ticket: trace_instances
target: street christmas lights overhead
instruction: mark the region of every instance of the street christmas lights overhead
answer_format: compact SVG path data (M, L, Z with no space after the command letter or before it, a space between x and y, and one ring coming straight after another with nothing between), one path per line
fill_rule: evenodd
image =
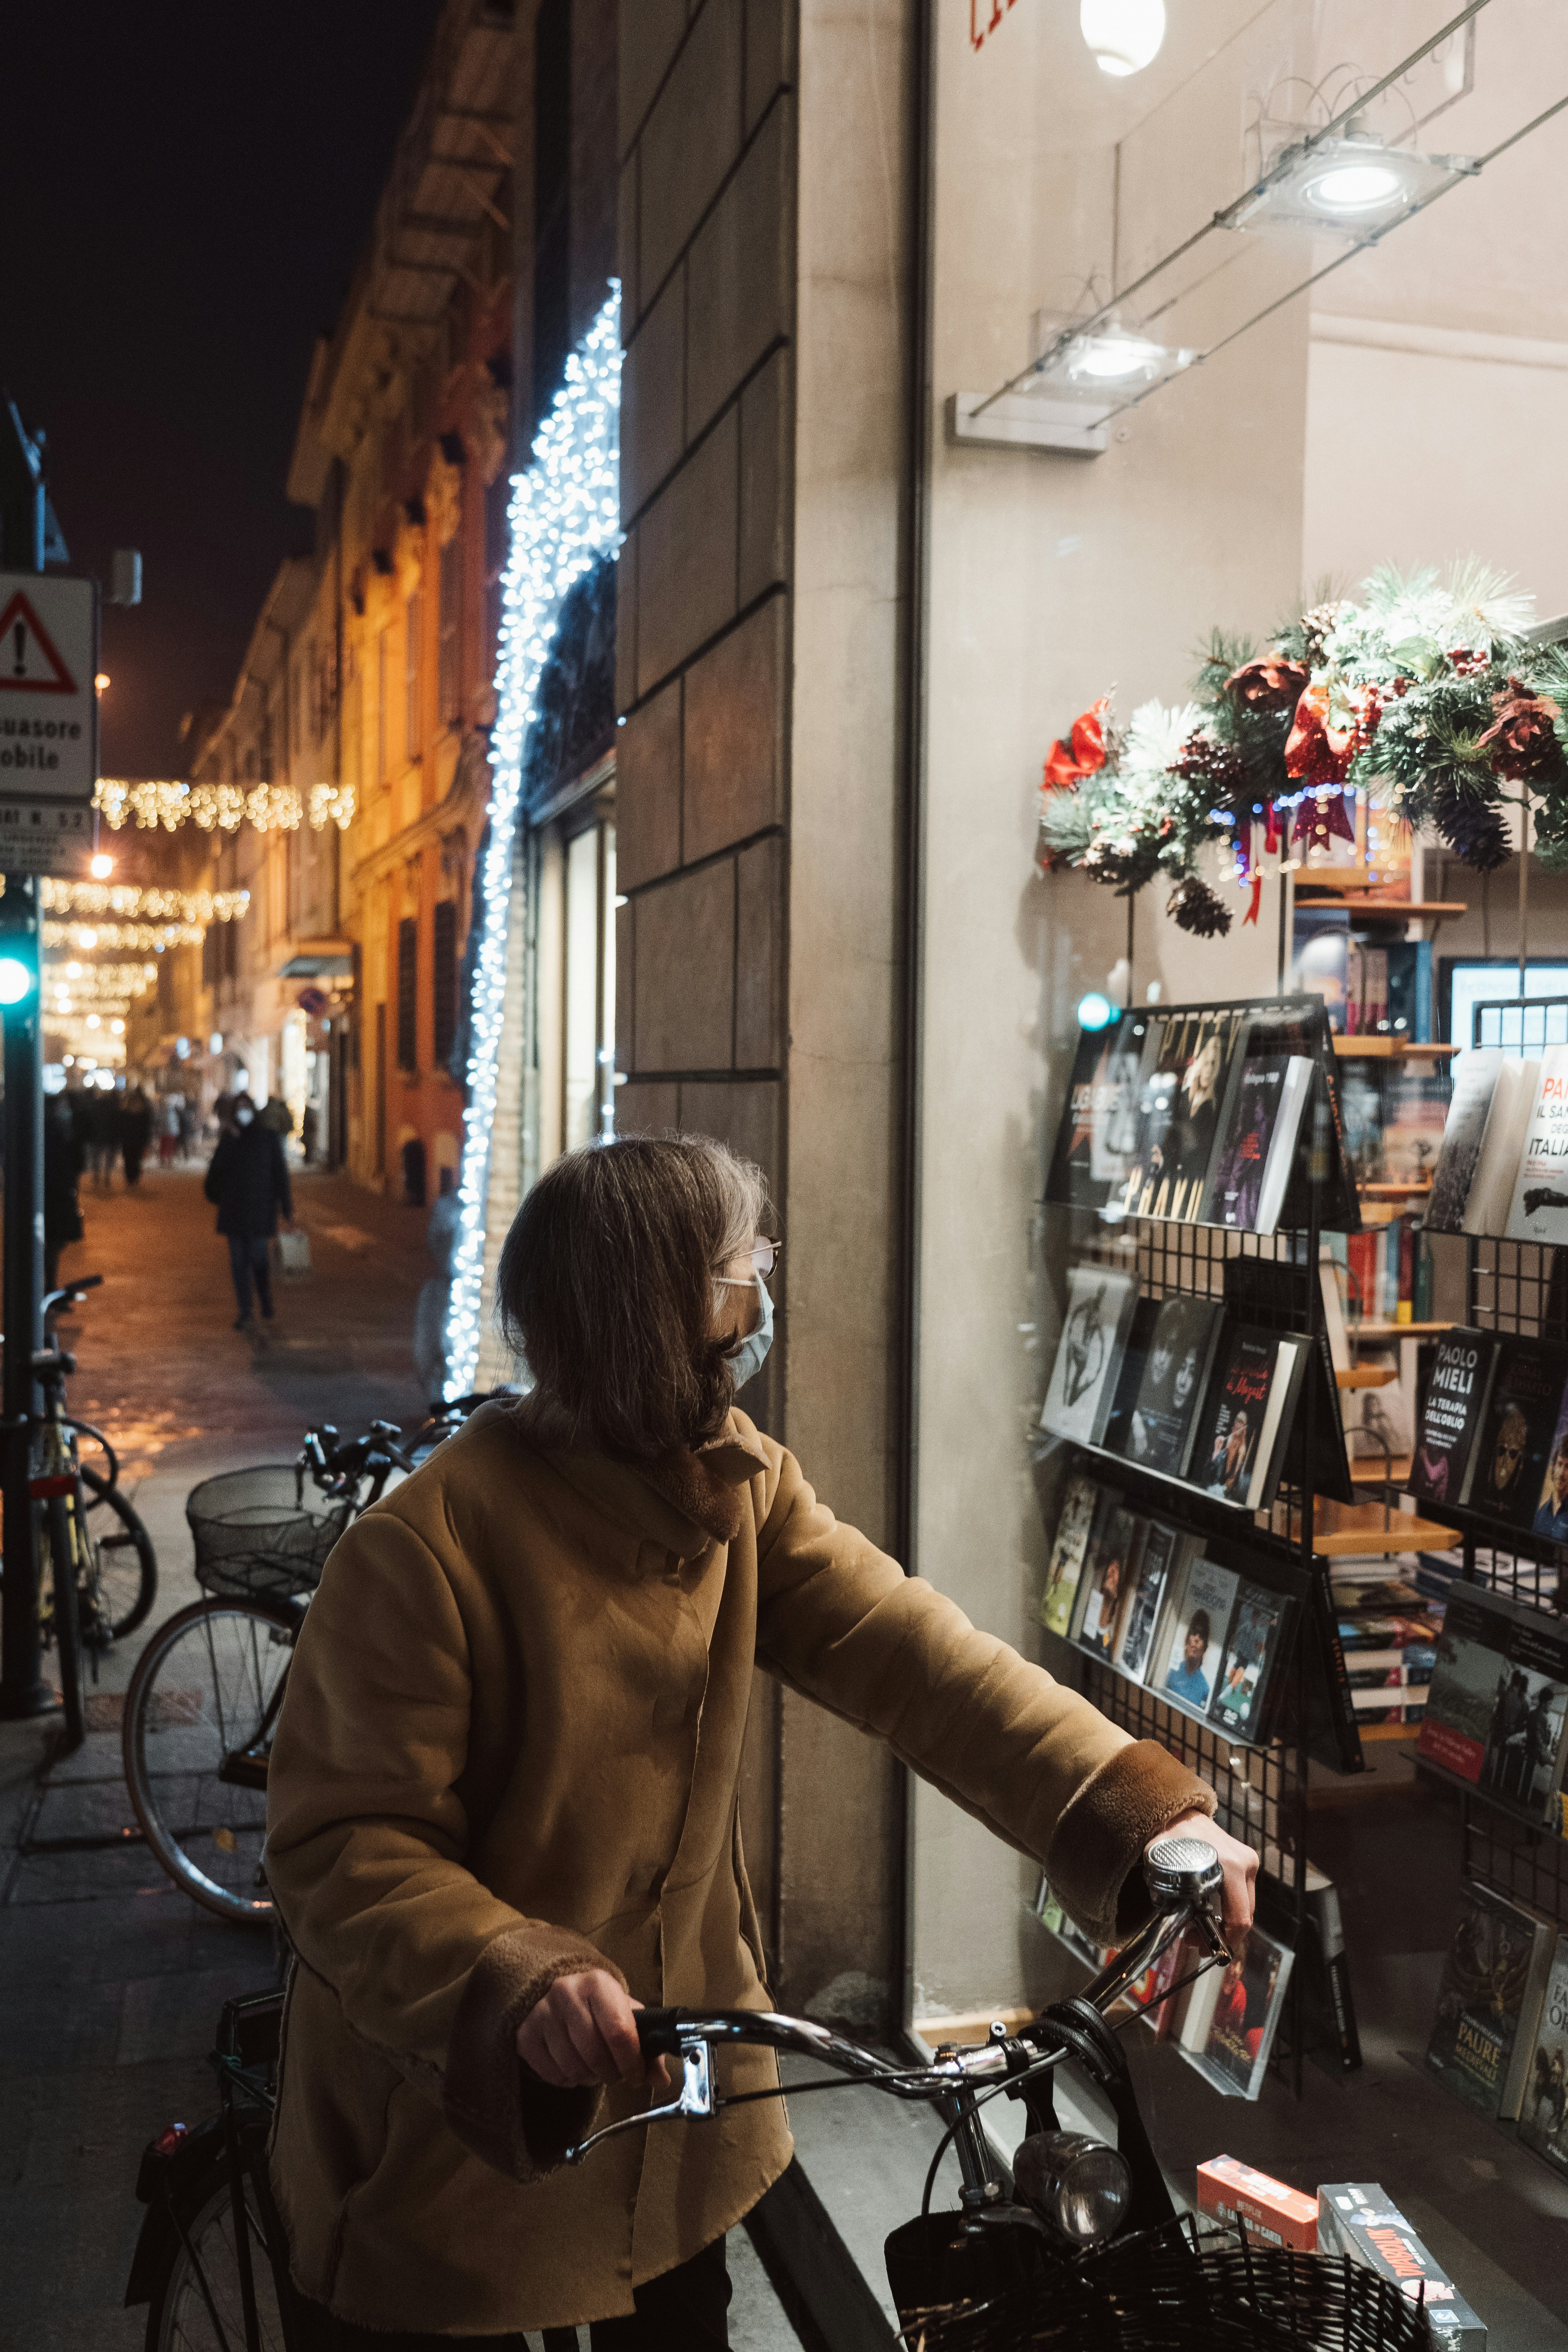
M483 921L470 999L470 1047L456 1247L447 1331L447 1398L471 1391L478 1360L485 1245L484 1219L507 971L507 922L525 742L537 713L535 698L567 593L601 556L619 551L619 411L620 389L619 282L611 280L612 291L584 342L567 360L564 382L534 442L531 467L514 478L509 520L510 551L503 581L497 682L499 710L492 736L489 841L480 874Z

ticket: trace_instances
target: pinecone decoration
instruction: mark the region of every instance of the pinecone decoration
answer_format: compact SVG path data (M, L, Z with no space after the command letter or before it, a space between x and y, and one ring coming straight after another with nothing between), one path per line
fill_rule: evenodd
M1342 602L1331 601L1307 609L1301 615L1300 624L1304 643L1305 658L1310 667L1315 670L1322 667L1326 658L1326 639L1347 607Z
M1505 864L1512 853L1508 828L1500 810L1467 795L1447 782L1433 782L1425 796L1430 814L1446 841L1463 862L1479 872L1494 870Z
M1232 914L1216 895L1195 875L1187 875L1178 884L1167 902L1166 910L1183 929L1201 938L1227 934L1232 925Z

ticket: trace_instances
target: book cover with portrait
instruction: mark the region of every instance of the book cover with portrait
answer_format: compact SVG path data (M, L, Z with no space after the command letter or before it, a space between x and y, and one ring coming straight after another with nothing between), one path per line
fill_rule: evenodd
M1165 1621L1145 1682L1147 1687L1198 1715L1206 1715L1215 1691L1240 1577L1200 1554L1189 1560Z
M1293 1404L1305 1368L1310 1340L1241 1325L1228 1329L1218 1351L1215 1372L1199 1425L1188 1477L1212 1496L1253 1510L1268 1507L1277 1487L1289 1408Z
M1561 2174L1568 2178L1568 1934L1559 1934L1535 2038L1523 2071L1518 2128L1520 2140Z
M1267 1719L1272 1686L1282 1657L1290 1603L1288 1598L1247 1581L1243 1582L1235 1603L1209 1711L1210 1719L1229 1737L1256 1742Z
M1242 1952L1234 1956L1223 1972L1201 2039L1195 2035L1186 2053L1198 2071L1225 2094L1249 2099L1258 2098L1284 2004L1294 1957L1289 1948L1254 1926Z
M1081 1578L1073 1636L1079 1646L1107 1662L1111 1659L1121 1616L1133 1587L1145 1522L1112 1495L1097 1518Z
M1186 1547L1197 1543L1162 1520L1148 1522L1130 1592L1121 1617L1111 1661L1119 1670L1133 1679L1142 1679L1156 1637L1166 1599L1178 1575Z
M1436 2013L1426 2055L1426 2069L1481 2116L1493 2122L1519 2112L1519 2082L1529 2044L1521 2052L1519 2070L1513 2064L1521 2027L1532 2037L1555 1948L1556 1927L1527 1906L1484 1884L1468 1880L1461 1885L1459 1910L1441 1978Z
M1070 1628L1080 1577L1102 1491L1093 1479L1081 1474L1069 1478L1063 1488L1051 1551L1038 1608L1040 1621L1046 1629L1065 1639Z
M1512 1601L1487 1587L1457 1583L1448 1601L1436 1651L1417 1744L1418 1756L1465 1781L1478 1786L1487 1763L1495 1717L1509 1685L1509 1648L1516 1614Z
M1208 1383L1224 1313L1218 1301L1183 1296L1150 1303L1147 1332L1127 1388L1126 1406L1106 1441L1138 1467L1179 1478L1186 1475L1199 1412Z
M1505 1338L1477 1443L1473 1448L1461 1500L1474 1509L1521 1528L1532 1527L1546 1487L1568 1371L1568 1349L1533 1337Z

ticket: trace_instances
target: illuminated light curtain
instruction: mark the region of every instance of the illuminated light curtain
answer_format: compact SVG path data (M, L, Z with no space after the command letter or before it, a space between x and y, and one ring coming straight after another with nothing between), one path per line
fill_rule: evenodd
M479 1355L485 1239L485 1213L507 968L507 921L524 745L536 714L535 696L570 588L601 556L619 549L619 285L612 280L612 293L581 347L567 360L564 382L534 442L530 469L514 478L510 515L510 550L503 583L497 685L499 711L491 743L490 831L480 878L485 924L473 975L465 1143L459 1192L459 1221L447 1332L447 1398L470 1391Z

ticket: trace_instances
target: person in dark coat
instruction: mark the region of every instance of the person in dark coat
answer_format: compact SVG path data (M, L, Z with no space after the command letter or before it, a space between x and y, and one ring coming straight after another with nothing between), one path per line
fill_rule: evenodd
M153 1119L152 1107L145 1094L138 1085L127 1091L120 1108L120 1139L122 1160L128 1188L133 1189L139 1184L142 1161L151 1138Z
M44 1259L46 1291L58 1287L59 1255L63 1247L82 1238L84 1231L76 1188L83 1164L84 1152L71 1103L66 1095L49 1095L44 1099L43 1173Z
M217 1207L216 1231L227 1239L238 1313L234 1328L240 1330L251 1325L253 1283L264 1319L273 1318L268 1245L280 1215L291 1226L293 1218L290 1183L280 1137L258 1123L253 1100L247 1092L235 1097L230 1126L219 1139L205 1179L205 1196Z

